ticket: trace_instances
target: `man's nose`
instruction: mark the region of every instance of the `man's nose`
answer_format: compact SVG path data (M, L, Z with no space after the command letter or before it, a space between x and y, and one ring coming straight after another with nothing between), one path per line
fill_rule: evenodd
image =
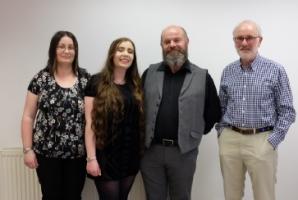
M245 38L244 37L241 43L241 44L246 46L248 43L247 44L247 39Z
M175 47L176 45L177 44L173 41L170 42L170 47Z

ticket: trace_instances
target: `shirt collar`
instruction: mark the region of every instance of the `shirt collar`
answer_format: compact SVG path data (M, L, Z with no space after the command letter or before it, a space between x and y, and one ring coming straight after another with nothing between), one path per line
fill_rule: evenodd
M251 64L250 63L250 68L248 69L253 71L256 70L257 67L260 60L261 60L261 57L258 53L255 58ZM245 68L242 68L241 62L239 58L239 66L242 70Z

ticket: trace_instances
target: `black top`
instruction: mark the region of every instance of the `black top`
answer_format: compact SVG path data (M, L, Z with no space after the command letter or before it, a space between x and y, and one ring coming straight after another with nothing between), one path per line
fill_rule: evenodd
M118 88L124 99L124 115L122 120L114 130L108 130L108 137L107 142L102 150L97 149L96 154L101 170L102 176L96 178L104 180L118 180L131 175L134 175L138 172L139 168L140 155L139 150L139 114L138 107L134 98L132 94L132 90L129 83L122 85L117 85ZM91 77L86 88L85 95L88 96L95 97L100 78L100 74L96 74ZM108 118L108 123L109 123L108 127L111 127L112 119Z
M36 153L49 158L53 158L70 159L85 157L84 132L85 127L84 106L84 91L90 76L84 69L79 68L76 82L72 87L66 88L59 86L47 68L45 68L35 75L28 86L28 91L29 91L38 96L38 109L33 130L33 148Z
M164 71L164 78L163 87L162 98L157 115L157 118L155 127L154 138L159 139L164 138L177 140L178 136L178 124L179 120L178 103L179 94L183 84L185 77L187 73L191 73L189 63L187 60L178 72L172 73L169 67L164 63L160 66L159 70ZM215 123L219 121L221 116L220 103L215 85L211 77L207 72L206 78L205 101L204 113L205 127L204 134L207 134L213 127ZM143 85L145 80L148 69L142 74Z

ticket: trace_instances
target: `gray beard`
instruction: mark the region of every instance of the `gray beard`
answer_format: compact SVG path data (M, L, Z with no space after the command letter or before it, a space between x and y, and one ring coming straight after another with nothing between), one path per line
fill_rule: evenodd
M170 67L181 67L185 62L187 58L187 52L183 53L179 51L175 50L173 50L173 51L165 55L164 51L163 54L163 59L167 64Z

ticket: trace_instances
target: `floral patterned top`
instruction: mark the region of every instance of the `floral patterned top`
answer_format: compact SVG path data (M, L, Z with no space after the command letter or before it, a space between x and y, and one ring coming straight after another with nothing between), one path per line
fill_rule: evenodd
M51 158L71 159L78 158L85 156L84 135L85 122L84 109L84 91L90 76L84 69L79 68L78 73L78 77L74 85L69 88L64 88L58 85L54 78L46 68L45 68L33 77L29 85L28 90L38 96L38 109L33 130L33 148L36 153Z

